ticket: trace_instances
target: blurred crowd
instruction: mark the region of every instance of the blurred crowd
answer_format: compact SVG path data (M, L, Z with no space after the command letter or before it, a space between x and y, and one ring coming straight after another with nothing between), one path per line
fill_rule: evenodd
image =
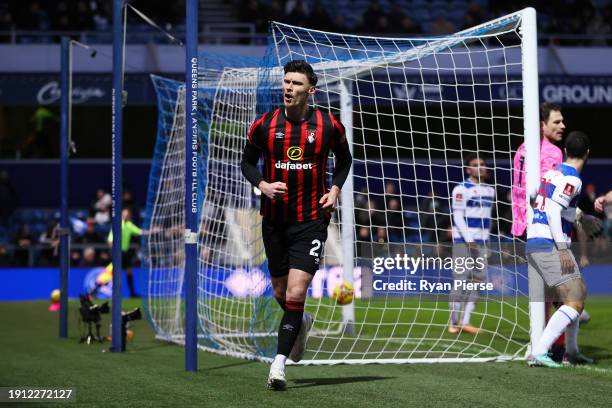
M518 0L293 0L235 0L229 4L221 2L208 6L227 10L230 20L253 24L258 33L267 33L269 21L277 21L310 28L343 33L368 33L406 36L416 34L443 35L452 33L529 6L537 7L538 14L538 26L540 33L555 37L550 40L560 45L611 45L606 37L612 35L612 0L552 0L545 2ZM25 1L10 0L0 3L0 31L16 30L53 31L109 31L112 18L112 2L99 0L43 0ZM184 1L163 1L131 0L130 4L144 12L159 25L184 23ZM132 13L127 16L136 24L143 24L141 20Z
M59 211L55 209L18 208L19 199L9 179L6 171L0 171L0 267L53 267L59 264L58 252L59 238ZM70 264L76 267L85 267L106 266L110 261L110 245L108 239L111 226L111 213L112 201L110 193L103 189L97 189L89 208L69 210L69 225L71 237ZM123 190L123 208L129 208L138 225L141 221L140 210L137 206L130 191ZM132 249L138 250L140 240L134 239L131 244Z
M357 242L357 256L366 258L376 256L378 252L408 253L411 246L415 248L421 244L439 253L449 249L452 240L450 203L448 199L432 191L414 198L413 205L406 204L407 194L401 194L397 182L387 182L384 186L384 191L379 194L362 190L355 193L355 234ZM58 266L59 211L52 209L19 208L19 199L6 171L0 171L0 267ZM71 209L69 217L72 241L70 256L72 266L81 267L106 266L110 261L110 248L108 237L111 226L111 211L112 201L110 192L97 188L88 209ZM603 215L594 211L594 200L606 191L598 191L594 184L585 184L579 204L584 213L601 217L603 222L602 233L581 250L581 263L588 262L588 257L595 258L606 255L612 240L612 205L606 207ZM511 199L508 189L498 188L492 219L492 242L512 242L510 231L512 222ZM223 222L223 207L212 205L203 216L202 230L213 232L208 243L212 248L223 246L227 232ZM142 213L129 189L123 189L123 206L130 209L132 220L136 225L142 225ZM137 254L140 244L139 239L134 238L130 246ZM174 232L164 225L156 225L158 229L167 235ZM208 259L212 254L202 254L203 259ZM139 257L133 257L137 263Z
M0 32L13 29L36 31L88 31L92 30L103 31L109 30L112 19L112 12L113 2L106 0L39 0L27 1L9 0L0 3ZM164 1L130 0L129 3L139 10L146 11L147 15L159 24L174 23L184 21L185 0ZM133 14L128 14L128 18L139 21Z

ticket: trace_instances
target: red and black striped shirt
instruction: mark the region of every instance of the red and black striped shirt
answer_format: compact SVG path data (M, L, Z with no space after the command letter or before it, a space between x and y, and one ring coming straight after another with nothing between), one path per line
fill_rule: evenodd
M256 187L263 180L269 183L280 181L286 183L288 192L281 200L271 200L262 193L261 200L261 215L268 220L286 223L311 221L324 217L319 200L327 191L325 180L325 172L330 149L334 153L336 161L333 173L332 184L341 188L349 173L352 160L343 125L330 114L324 113L317 109L309 108L305 119L299 123L286 118L284 108L279 108L260 117L251 125L241 164L243 174ZM256 167L259 157L263 157L263 176Z

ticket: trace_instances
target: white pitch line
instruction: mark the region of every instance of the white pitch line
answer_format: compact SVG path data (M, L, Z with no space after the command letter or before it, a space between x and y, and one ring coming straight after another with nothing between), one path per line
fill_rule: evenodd
M574 369L579 369L589 371L600 372L598 373L612 374L612 369L608 368L595 367L586 365L577 365L570 367Z

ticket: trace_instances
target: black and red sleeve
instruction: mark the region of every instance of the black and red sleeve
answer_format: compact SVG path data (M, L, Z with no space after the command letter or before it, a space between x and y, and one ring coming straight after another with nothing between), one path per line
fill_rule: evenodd
M267 113L263 115L252 124L248 134L248 139L243 151L243 154L241 164L241 170L246 179L254 186L257 187L262 180L264 179L261 173L257 167L257 164L262 154L261 144L262 140L262 125L267 115Z
M343 124L330 114L330 117L333 129L332 136L330 142L330 147L335 157L335 166L333 172L332 185L335 185L341 189L347 178L352 164L352 157L346 137L346 133Z

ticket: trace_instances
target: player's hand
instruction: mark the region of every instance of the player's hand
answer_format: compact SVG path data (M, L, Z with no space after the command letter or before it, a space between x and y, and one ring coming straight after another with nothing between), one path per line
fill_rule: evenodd
M564 250L559 250L559 258L560 256L562 274L568 274L573 272L574 268L574 264L572 258L572 256L569 250L570 249L562 249Z
M337 186L332 186L329 192L323 195L319 201L319 204L321 204L323 209L331 212L335 211L336 207L337 198L340 191Z
M262 192L265 195L269 198L273 200L277 200L282 198L287 192L287 187L285 183L281 182L268 183L262 180L258 187Z
M579 262L579 266L582 268L584 268L590 265L590 263L589 259L586 255L582 255L580 258Z
M594 207L595 211L602 213L604 209L604 207L606 203L606 197L604 194L596 199L594 203Z
M589 238L597 234L601 229L602 222L599 218L589 215L584 214L581 218L580 223L582 229Z

